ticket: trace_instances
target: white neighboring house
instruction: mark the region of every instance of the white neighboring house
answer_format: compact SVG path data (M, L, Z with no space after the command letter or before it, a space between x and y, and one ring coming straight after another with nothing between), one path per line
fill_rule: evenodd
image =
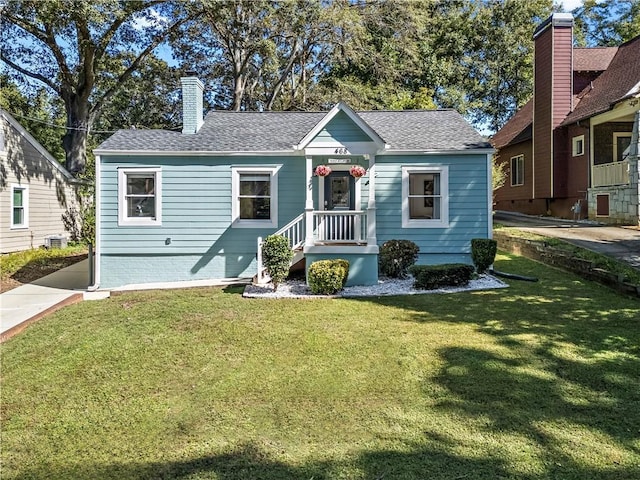
M47 237L60 236L68 238L62 219L63 214L70 208L79 206L78 187L84 183L77 180L7 112L0 108L0 254L36 248L47 244Z

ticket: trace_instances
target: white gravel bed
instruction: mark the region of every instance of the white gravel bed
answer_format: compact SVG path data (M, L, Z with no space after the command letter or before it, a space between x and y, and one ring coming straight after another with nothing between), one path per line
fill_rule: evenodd
M376 286L358 286L346 287L334 296L313 295L303 280L287 281L279 285L278 290L274 291L272 285L246 285L243 296L249 298L317 298L356 297L423 294L448 293L504 288L509 286L505 283L489 274L485 274L476 279L470 281L468 285L457 287L448 287L432 290L421 290L413 288L413 278L401 279L381 278Z

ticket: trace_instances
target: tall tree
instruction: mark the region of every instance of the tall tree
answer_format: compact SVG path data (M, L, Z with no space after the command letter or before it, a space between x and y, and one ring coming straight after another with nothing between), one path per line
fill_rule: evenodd
M467 114L474 123L494 132L501 128L516 110L531 98L533 85L533 51L532 26L539 24L551 14L553 5L547 0L530 0L526 2L513 0L488 2L477 8L473 15L466 48L460 65L467 72L463 77L462 87L466 93Z
M0 28L3 47L0 51L0 58L21 81L34 81L45 85L63 101L66 115L66 133L63 138L67 169L74 173L80 173L85 169L86 159L87 136L108 102L119 90L124 82L132 76L154 50L183 24L198 15L198 11L186 15L182 3L162 0L137 0L133 1L97 0L90 2L83 0L12 0L3 7ZM110 84L109 88L97 89L104 84Z
M23 127L55 158L62 163L64 159L64 151L62 147L61 140L64 130L64 109L59 99L51 96L44 87L36 90L30 94L23 92L13 80L7 74L0 74L0 107L7 111L18 120Z
M577 36L580 43L587 46L615 46L640 35L640 1L636 0L584 0L582 6L577 8L573 12L576 18Z
M317 77L326 67L332 50L338 40L344 38L345 23L342 19L349 9L350 0L333 0L322 2L315 0L230 0L223 2L212 0L203 0L204 10L203 21L185 28L180 38L177 54L186 69L195 69L216 91L215 105L233 110L263 110L305 108L308 92L314 85Z
M433 86L420 80L421 54L421 37L428 34L428 26L431 22L428 12L430 1L400 2L393 0L383 0L375 2L360 1L351 3L349 7L351 28L335 50L330 67L320 78L320 91L328 104L342 98L357 109L404 108L428 108L432 106Z

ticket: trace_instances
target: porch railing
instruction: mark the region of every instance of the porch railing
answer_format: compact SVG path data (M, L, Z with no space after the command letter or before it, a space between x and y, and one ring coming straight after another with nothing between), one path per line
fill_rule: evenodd
M592 186L596 187L618 185L626 185L630 183L629 170L629 164L628 160L621 161L593 166L593 173Z
M273 234L285 236L290 241L291 248L295 250L303 245L305 240L305 215L304 212Z
M367 235L367 216L365 211L313 211L313 222L314 238L315 242L327 244L354 243L366 243Z
M305 238L305 214L302 213L287 224L274 233L276 235L281 235L288 239L290 245L293 250L300 248L304 244ZM259 284L266 283L270 280L263 263L262 256L262 250L263 238L258 236L257 243L257 272L255 282Z
M313 234L314 244L367 244L367 215L365 211L313 211ZM304 245L306 232L305 225L305 212L297 217L274 233L287 238L293 250L297 250ZM263 264L262 255L262 248L263 240L261 236L257 238L257 272L254 282L260 284L268 283L270 279Z

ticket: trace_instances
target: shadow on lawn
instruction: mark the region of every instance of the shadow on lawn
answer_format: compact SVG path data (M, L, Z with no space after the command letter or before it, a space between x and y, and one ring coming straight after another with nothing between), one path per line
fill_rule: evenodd
M490 435L512 434L529 439L548 456L547 472L541 478L640 478L640 303L603 287L579 281L564 273L547 269L549 276L537 284L514 283L506 290L459 295L449 303L430 295L368 299L382 305L400 307L408 313L407 320L426 324L466 323L488 336L489 348L468 346L462 343L438 350L443 365L432 379L447 392L434 406L445 415L452 415L472 422L480 418L489 419L483 429ZM611 470L587 471L572 458L573 450L611 460ZM603 453L617 443L617 450L627 457L623 466L615 464L616 453ZM597 440L609 436L604 447Z
M76 467L57 468L51 465L27 471L16 479L48 478L81 480L98 479L128 479L132 480L151 479L185 479L252 480L311 479L315 480L344 479L419 479L442 480L456 479L475 480L516 478L520 480L538 480L542 478L562 478L611 480L638 478L640 468L623 469L614 467L596 470L577 466L568 459L562 464L551 461L548 470L542 475L513 474L503 459L482 457L468 458L452 453L456 446L438 438L439 448L427 448L423 445L417 445L410 451L391 451L385 450L365 451L354 459L331 462L306 463L301 465L289 465L269 458L268 454L252 444L245 445L230 453L203 457L184 461L98 465L80 464Z

